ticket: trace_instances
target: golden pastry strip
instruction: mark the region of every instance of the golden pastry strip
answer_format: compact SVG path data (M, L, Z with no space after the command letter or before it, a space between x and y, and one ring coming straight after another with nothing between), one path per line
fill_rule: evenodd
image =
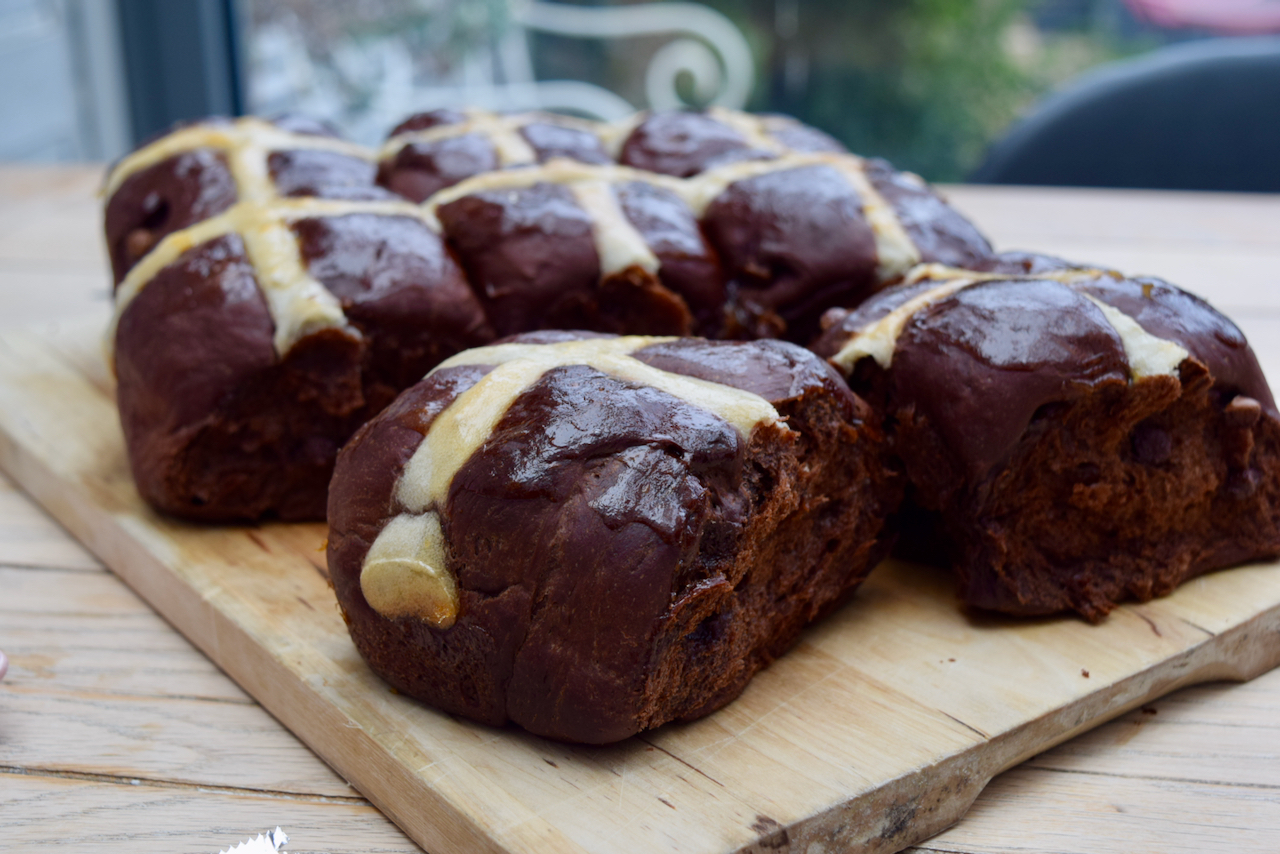
M884 369L890 368L898 338L909 321L920 311L963 289L982 282L1051 280L1068 284L1118 274L1096 269L1063 270L1033 275L1012 275L966 271L935 264L918 266L906 276L904 284L913 284L924 281L936 281L940 284L913 297L884 316L856 331L831 360L848 375L860 358L871 357ZM1154 376L1178 376L1178 367L1190 354L1186 349L1173 342L1148 333L1132 316L1086 293L1080 294L1098 307L1106 321L1117 333L1126 354L1131 380L1135 381Z
M325 200L310 198L293 198L264 203L241 202L219 215L167 235L126 276L117 291L113 316L107 332L108 347L113 347L116 326L132 301L161 270L178 260L186 251L231 233L240 236L275 325L274 343L277 354L282 357L304 336L321 328L340 328L352 335L359 335L347 322L338 299L308 273L298 242L288 223L302 219L362 213L383 215L406 216L425 221L421 208L406 202Z

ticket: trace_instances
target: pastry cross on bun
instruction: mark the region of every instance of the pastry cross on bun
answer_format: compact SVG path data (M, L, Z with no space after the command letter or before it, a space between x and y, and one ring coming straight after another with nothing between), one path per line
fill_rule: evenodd
M248 117L233 120L213 118L177 127L122 158L110 168L104 185L106 236L116 282L167 235L225 211L238 202L261 202L288 196L346 195L354 193L361 197L384 197L372 185L375 173L370 151L335 136L325 125L296 117L284 117L271 121Z
M328 137L293 134L256 119L186 127L140 150L116 166L109 178L108 235L123 235L119 246L141 245L121 194L168 199L169 220L148 233L157 238L119 279L109 341L118 378L118 399L135 479L144 497L163 510L198 519L251 519L271 512L286 518L313 518L323 514L325 486L337 448L356 427L442 358L493 337L483 313L425 211L376 187L352 185L347 167L337 167L332 187L314 161L306 168L319 196L286 196L301 183L280 178L304 160L297 152L332 152L350 147ZM226 175L218 206L180 205L191 196L171 191L185 159L193 157Z
M707 297L723 292L717 318L692 305L696 334L734 338L777 337L804 343L816 333L821 312L834 305L853 305L921 261L973 267L991 258L991 248L979 232L917 176L898 172L882 160L855 157L830 137L791 118L716 109L646 113L608 124L534 114L438 111L413 117L394 132L380 154L379 183L439 208L439 198L460 199L460 188L509 172L566 171L563 160L603 168L613 157L629 171L623 181L643 182L681 196L706 235L718 262L714 286L708 285ZM500 199L493 199L483 222L461 222L449 237L465 253L481 253L488 242L509 230L521 244L531 240L534 224L504 216ZM510 294L546 268L535 258L519 258L520 274L490 279L483 284ZM565 325L654 334L681 332L669 316L648 327L593 326L589 318ZM559 127L578 142L538 146L534 128ZM559 229L548 224L542 238L555 243ZM500 177L494 180L524 187L528 179ZM691 225L681 222L677 230L687 235Z
M1203 301L1165 282L1019 256L995 267L1038 270L1021 274L921 267L901 286L882 292L854 310L831 310L815 349L850 376L851 386L886 414L886 426L910 481L919 533L939 531L968 604L1015 614L1045 614L1071 609L1097 621L1122 599L1148 600L1205 571L1280 553L1280 425L1274 400L1251 350L1236 326Z
M865 406L820 359L790 343L607 336L540 332L453 356L361 430L340 455L330 493L329 567L344 615L360 653L397 689L443 709L491 724L512 721L539 735L591 744L615 741L674 719L701 716L734 699L755 672L786 650L805 624L828 610L857 585L888 548L885 521L898 501L899 485L884 459L885 445Z
M538 328L584 328L608 332L642 331L653 334L718 334L723 326L725 285L718 261L699 229L685 183L624 167L587 165L559 158L543 165L478 175L434 195L424 207L439 217L445 237L454 248L499 334L512 334Z
M412 116L393 130L379 152L379 184L413 201L424 201L440 190L481 172L540 163L556 158L566 158L589 164L606 164L614 161L607 148L608 125L549 113L496 114L478 110L436 110Z

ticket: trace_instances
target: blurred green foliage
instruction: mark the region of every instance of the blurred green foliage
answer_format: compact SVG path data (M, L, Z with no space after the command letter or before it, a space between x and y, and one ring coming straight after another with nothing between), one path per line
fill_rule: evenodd
M934 181L960 181L979 163L989 142L1000 135L1023 109L1061 80L1118 52L1095 34L1054 33L1047 39L1030 18L1036 0L704 0L736 22L749 35L760 64L753 109L783 111L830 132L860 154L883 156Z
M747 37L757 61L757 80L749 109L787 113L833 134L856 152L886 158L933 181L960 181L980 163L986 149L1030 104L1056 86L1092 66L1146 47L1120 37L1112 23L1117 0L700 0L731 19ZM535 55L540 77L600 80L636 104L644 101L638 83L654 41L608 46L537 34ZM579 5L625 5L626 0L556 0ZM1055 26L1043 28L1035 17L1052 6Z

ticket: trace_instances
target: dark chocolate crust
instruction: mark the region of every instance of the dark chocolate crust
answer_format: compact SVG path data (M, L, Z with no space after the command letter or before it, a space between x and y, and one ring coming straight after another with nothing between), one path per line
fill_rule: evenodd
M442 108L413 114L394 127L389 134L390 137L409 132L427 130L440 126L461 124L467 121L468 116L464 111L449 108Z
M731 343L687 339L651 346L633 355L658 368L766 393L792 429L759 426L747 441L717 416L656 389L619 380L582 365L551 369L511 405L483 446L458 470L441 513L450 569L458 581L462 601L456 623L440 630L415 617L383 618L363 598L359 580L363 558L382 527L399 511L394 496L399 475L436 415L486 373L486 365L440 370L407 392L361 431L341 455L331 489L329 559L336 591L357 648L395 688L441 708L494 725L512 721L541 736L590 743L610 743L671 720L701 717L735 698L754 674L787 649L805 624L833 607L860 582L889 546L885 520L897 501L898 481L883 459L884 443L866 408L818 358L781 342Z
M686 205L674 194L659 188L627 183L616 190L621 208L663 263L657 276L636 267L603 277L591 219L567 186L542 182L524 188L478 192L441 206L437 212L447 239L456 252L498 335L508 335L538 329L590 329L604 332L683 335L719 328L724 286L719 267Z
M601 269L592 235L592 224L587 212L580 207L567 187L541 182L524 190L481 192L441 206L438 215L450 244L454 247L499 336L513 334L532 328L593 328L599 306L597 291Z
M232 234L195 247L159 272L122 313L115 340L118 403L135 478L143 497L161 510L181 517L210 521L254 520L268 515L290 520L323 518L327 485L337 451L357 427L443 358L492 339L492 331L442 241L420 221L406 217L356 214L299 220L294 225L304 261L312 275L338 297L356 334L331 329L304 336L282 359L275 353L273 324L240 238Z
M649 115L637 125L622 145L619 163L649 171L683 178L695 175L714 165L745 159L768 159L773 156L770 152L754 149L738 131L704 113L679 111L660 111Z
M557 122L553 116L547 115L527 122L520 130L522 136L534 150L540 163L556 158L566 158L584 163L601 165L613 162L596 135L582 128L570 126Z
M269 172L279 194L288 197L329 195L334 193L335 188L366 188L373 184L376 172L375 165L364 159L330 151L301 149L272 152L268 159Z
M105 236L115 284L119 285L129 270L167 235L225 211L237 202L237 189L223 154L205 149L196 149L162 161L129 177L108 199L104 215Z
M1096 621L1123 599L1148 600L1203 572L1280 553L1280 420L1256 359L1236 327L1202 301L1164 282L1087 271L1063 281L1030 277L979 282L914 313L899 335L888 370L866 357L854 366L851 385L885 413L887 428L911 484L910 505L918 519L934 519L967 604L1014 614L1047 614L1070 609ZM1122 311L1152 335L1177 343L1189 353L1173 374L1133 379L1123 341L1089 296ZM851 312L833 311L815 350L832 357L855 332L939 283L927 281L880 294Z
M733 183L710 204L703 219L708 237L719 253L733 285L734 298L731 312L742 325L742 337L781 336L804 342L814 335L822 312L834 305L856 305L878 287L876 238L862 211L863 200L852 186L829 166L815 165L772 172Z
M377 179L380 185L412 201L421 202L437 192L476 174L497 169L499 165L496 152L486 139L477 134L465 134L428 143L408 143L393 156L379 163Z
M676 177L690 177L713 167L740 160L771 159L777 156L776 152L755 147L738 130L719 120L711 112L687 111L654 111L640 121L622 144L619 159L621 164ZM845 147L829 135L784 116L761 116L772 125L765 133L786 152L846 152Z
M435 193L474 175L501 168L498 152L488 137L478 131L427 141L410 141L379 162L376 180L380 185L412 201L422 202ZM532 113L524 117L518 133L529 144L539 164L554 158L565 158L591 164L605 164L613 162L596 135L583 128L568 124L551 114ZM390 136L445 126L464 124L468 119L467 114L451 110L438 110L412 116L393 130Z

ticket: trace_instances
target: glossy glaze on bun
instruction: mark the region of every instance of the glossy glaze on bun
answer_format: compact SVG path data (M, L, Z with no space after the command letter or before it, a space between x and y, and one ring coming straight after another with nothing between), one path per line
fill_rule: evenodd
M330 494L329 567L344 615L360 653L397 689L448 711L495 725L512 721L541 736L590 743L613 742L665 722L702 716L735 698L755 672L786 650L802 628L851 592L889 547L886 521L901 491L870 413L829 367L806 350L780 342L734 342L542 333L460 354L414 386L358 433L339 458Z
M850 310L832 310L815 348L848 374L852 386L884 414L887 430L907 473L917 533L941 536L940 551L959 575L962 598L973 606L1016 614L1047 614L1070 609L1097 621L1119 601L1164 595L1195 574L1280 553L1280 429L1274 400L1251 349L1236 326L1201 300L1160 280L1078 269L1052 259L1020 254L993 267L1037 271L1018 274L922 268L910 283L885 292Z
M107 235L116 271L116 314L109 337L117 378L117 396L131 465L141 496L166 513L209 521L322 518L335 453L357 427L443 358L494 336L456 261L422 210L373 185L372 159L360 149L292 120L276 124L245 118L188 125L117 163L108 177Z
M528 292L530 301L548 282L540 244L558 241L566 231L595 231L598 246L629 225L644 232L643 219L656 213L660 227L697 260L705 303L690 301L686 292L665 282L659 311L646 301L641 324L620 330L615 319L590 309L576 321L557 311L564 325L649 334L691 333L730 338L780 337L802 343L812 338L824 309L857 303L920 261L972 267L994 257L985 238L918 177L896 171L884 161L853 156L831 137L790 118L713 109L644 113L609 125L534 113L499 115L477 111L438 111L417 115L395 129L380 154L379 183L438 209L461 201L477 209L477 216L452 217L443 223L480 291ZM585 182L607 184L620 201L643 185L649 194L670 197L663 210L602 217L577 192ZM572 254L581 271L567 287L580 292L588 281L600 281L608 302L637 298L633 288L617 292L617 274L627 269L658 275L673 263L663 256L661 268L593 266L584 247ZM487 246L497 239L511 262L497 270L484 265Z

